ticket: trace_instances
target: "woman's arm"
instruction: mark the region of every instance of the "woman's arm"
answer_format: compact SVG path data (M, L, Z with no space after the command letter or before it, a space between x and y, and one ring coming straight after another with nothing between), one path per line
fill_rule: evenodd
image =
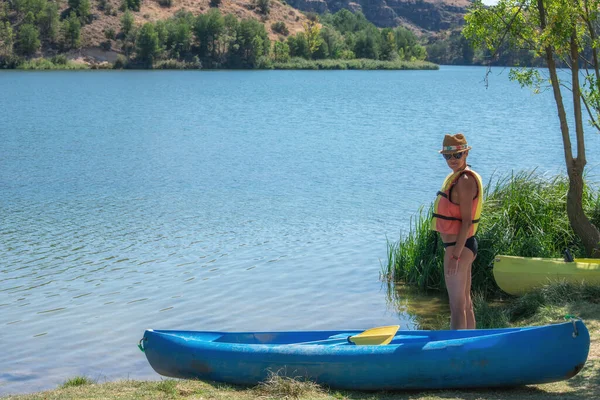
M460 230L457 237L455 246L452 253L453 259L459 258L464 248L467 238L468 233L472 225L472 221L473 217L472 212L472 202L477 193L477 184L474 177L469 174L463 174L460 178L456 185L456 189L458 193L460 208L460 212L462 221Z

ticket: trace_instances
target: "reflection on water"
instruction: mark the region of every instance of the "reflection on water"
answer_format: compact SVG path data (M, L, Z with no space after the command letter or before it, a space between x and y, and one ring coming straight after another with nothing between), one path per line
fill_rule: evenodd
M416 288L400 284L395 284L387 282L387 299L390 306L397 310L398 313L408 315L415 329L428 330L449 329L450 316L450 312L447 295L443 292L431 292L425 293Z

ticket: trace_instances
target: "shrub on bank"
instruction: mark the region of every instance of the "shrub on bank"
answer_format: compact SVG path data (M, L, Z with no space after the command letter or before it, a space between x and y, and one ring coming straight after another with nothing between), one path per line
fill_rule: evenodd
M489 182L484 189L484 202L480 224L476 236L479 243L479 253L473 265L472 287L474 291L487 295L499 292L491 271L495 255L499 254L536 257L562 257L565 249L569 249L574 256L585 256L585 251L580 240L571 229L566 210L566 195L568 188L568 178L559 176L548 179L534 172L521 172ZM397 243L388 242L388 263L383 272L388 279L399 281L425 289L442 290L445 286L443 272L443 248L439 234L430 230L432 211L430 207L426 212L423 208L412 221L409 233ZM596 225L600 227L600 194L586 185L583 202L586 213Z

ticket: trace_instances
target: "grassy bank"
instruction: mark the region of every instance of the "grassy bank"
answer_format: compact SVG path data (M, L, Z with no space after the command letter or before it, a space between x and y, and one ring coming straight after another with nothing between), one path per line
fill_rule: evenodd
M496 254L543 257L562 257L564 250L568 248L575 257L584 257L584 249L579 239L572 230L566 212L566 195L568 187L567 177L557 176L549 178L532 172L522 172L514 175L501 177L486 185L484 192L484 204L477 236L479 247L478 256L473 265L473 289L487 296L496 296L501 295L492 275L493 260ZM390 282L401 282L424 289L444 290L443 267L443 247L438 234L430 230L431 220L431 209L423 209L411 222L411 229L400 241L388 243L388 263L383 268L383 273ZM595 225L600 227L600 193L587 186L583 198L585 212Z
M16 65L15 69L26 70L78 70L91 69L87 64L78 63L68 60L65 56L59 55L49 59L45 58L39 58L27 60L20 63Z
M420 61L383 61L368 59L336 60L332 59L320 60L308 60L301 58L295 58L288 62L282 63L266 63L255 69L298 70L438 70L439 66L430 62ZM200 61L189 62L170 59L158 61L151 66L129 62L122 56L113 64L108 63L88 65L84 63L67 60L65 56L61 55L50 58L39 58L16 61L12 68L24 70L70 70L93 69L133 69L182 70L203 70Z
M569 380L550 384L532 385L518 388L490 390L399 392L378 392L372 393L330 390L313 384L274 377L264 384L254 387L239 387L210 382L169 380L155 381L126 381L97 383L83 377L71 378L61 387L54 390L27 395L9 396L8 399L19 400L132 399L225 399L238 400L261 399L375 399L445 400L454 399L502 399L515 400L524 398L533 400L560 399L571 400L600 398L600 287L575 286L558 284L541 289L536 292L518 299L490 304L486 303L482 297L476 297L475 311L482 327L538 325L565 321L564 315L575 315L583 319L590 332L591 346L587 363L581 372ZM435 328L444 328L448 318L439 318L440 324Z
M424 61L382 61L369 59L335 60L331 59L321 60L308 60L301 58L295 58L290 61L285 63L273 63L273 69L319 70L435 70L439 69L439 65Z

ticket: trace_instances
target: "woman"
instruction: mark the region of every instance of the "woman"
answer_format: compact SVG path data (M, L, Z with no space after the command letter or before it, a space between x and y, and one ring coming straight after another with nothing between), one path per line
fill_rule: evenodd
M471 297L471 270L472 264L477 254L477 241L474 236L478 226L481 211L483 191L481 177L468 167L467 158L471 148L463 134L458 133L454 135L445 135L441 152L452 172L446 178L434 204L434 208L432 228L440 233L445 250L444 263L445 280L450 302L451 316L451 329L475 329L476 325Z

